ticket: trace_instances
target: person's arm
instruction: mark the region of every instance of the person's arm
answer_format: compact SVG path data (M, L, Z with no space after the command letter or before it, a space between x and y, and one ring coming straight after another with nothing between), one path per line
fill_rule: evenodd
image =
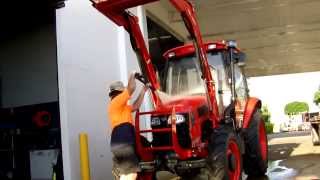
M130 96L132 95L136 88L135 76L136 72L132 72L134 73L131 73L128 80L128 84L127 86L128 92Z
M146 90L147 92L147 88L145 85L141 91L139 95L135 101L132 105L132 111L137 111L140 107L143 101Z

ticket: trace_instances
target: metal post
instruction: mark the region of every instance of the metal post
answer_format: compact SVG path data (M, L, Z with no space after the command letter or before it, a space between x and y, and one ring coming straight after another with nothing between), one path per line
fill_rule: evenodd
M90 169L89 162L88 145L88 137L86 133L81 133L79 134L80 152L80 159L81 175L81 179L84 180L90 180Z

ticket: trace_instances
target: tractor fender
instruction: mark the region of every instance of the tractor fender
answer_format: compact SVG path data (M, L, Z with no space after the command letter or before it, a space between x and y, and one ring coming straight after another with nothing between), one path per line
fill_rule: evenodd
M261 108L261 100L258 99L253 97L250 97L247 101L244 111L243 124L243 128L248 128L252 118L252 116L257 108Z

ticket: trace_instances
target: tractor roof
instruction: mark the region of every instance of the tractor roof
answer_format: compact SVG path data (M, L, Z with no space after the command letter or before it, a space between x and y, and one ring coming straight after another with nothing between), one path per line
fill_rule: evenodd
M173 57L183 57L194 54L195 50L194 45L192 44L188 44L186 45L180 46L169 50L163 54L163 57L167 60L168 60ZM227 49L227 45L225 41L223 39L222 41L212 42L205 43L205 48L207 52L214 51L225 50ZM238 48L237 51L240 51Z

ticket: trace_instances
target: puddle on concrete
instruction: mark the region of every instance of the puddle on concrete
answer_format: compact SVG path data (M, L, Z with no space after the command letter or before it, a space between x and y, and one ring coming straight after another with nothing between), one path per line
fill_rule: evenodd
M276 160L278 161L274 161L270 162L268 167L269 167L267 171L267 175L269 179L270 180L277 180L290 179L297 175L298 173L295 169L284 167L286 166L280 166L280 163L284 160Z
M255 179L256 180L289 180L294 178L298 173L295 169L284 167L286 166L281 166L280 163L284 160L275 160L277 161L273 161L269 162L267 171L266 176L259 178L252 178L248 177L245 175L244 174L243 179L251 180Z

